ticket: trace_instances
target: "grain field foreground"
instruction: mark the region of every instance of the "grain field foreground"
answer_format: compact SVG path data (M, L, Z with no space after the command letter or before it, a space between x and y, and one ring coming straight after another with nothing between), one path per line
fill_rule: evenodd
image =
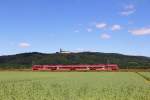
M132 72L16 72L11 72L7 71L9 72L0 72L0 100L150 100L150 82L142 77L136 73ZM142 75L146 75L148 77L150 76L150 72L141 72Z

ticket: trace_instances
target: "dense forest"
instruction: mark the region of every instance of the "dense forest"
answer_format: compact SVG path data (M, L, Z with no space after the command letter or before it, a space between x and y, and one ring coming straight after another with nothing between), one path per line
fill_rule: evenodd
M103 64L112 63L117 64L121 67L119 68L150 68L150 59L149 57L139 56L132 56L119 54L113 53L105 53L93 52L89 52L71 53L57 53L49 54L34 52L30 53L25 53L13 55L4 56L0 56L0 69L4 69L19 68L19 69L26 68L31 68L32 65L39 64L99 64L99 63Z

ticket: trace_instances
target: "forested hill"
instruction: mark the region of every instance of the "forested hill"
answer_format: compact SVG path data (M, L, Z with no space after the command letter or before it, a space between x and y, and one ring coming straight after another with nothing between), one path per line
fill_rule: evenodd
M5 56L0 56L0 69L7 68L31 68L32 65L37 64L97 64L102 63L100 64L113 63L117 64L121 67L119 68L150 68L150 58L141 56L131 56L119 54L112 53L108 53L90 52L72 53L59 53L47 54L35 52L31 53L25 53L13 55Z

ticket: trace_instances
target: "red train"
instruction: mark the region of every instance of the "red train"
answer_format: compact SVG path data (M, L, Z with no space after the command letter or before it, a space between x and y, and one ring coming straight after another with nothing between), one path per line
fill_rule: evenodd
M85 64L71 65L54 65L50 64L52 65L33 65L32 67L33 72L34 71L38 70L36 71L56 71L54 70L59 71L64 71L62 70L67 71L75 71L86 70L84 71L93 70L99 70L103 71L101 70L106 71L118 70L119 68L117 64Z

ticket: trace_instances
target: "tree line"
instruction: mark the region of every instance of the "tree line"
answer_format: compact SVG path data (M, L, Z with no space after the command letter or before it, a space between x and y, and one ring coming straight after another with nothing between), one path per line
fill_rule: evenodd
M119 54L113 53L107 53L93 52L89 52L71 53L57 53L49 54L34 52L30 53L25 53L13 55L4 56L0 56L0 69L18 69L31 68L32 65L36 65L41 64L41 65L48 64L107 64L109 63L114 64L118 64L120 68L150 68L150 59L149 57L139 56L132 56Z

